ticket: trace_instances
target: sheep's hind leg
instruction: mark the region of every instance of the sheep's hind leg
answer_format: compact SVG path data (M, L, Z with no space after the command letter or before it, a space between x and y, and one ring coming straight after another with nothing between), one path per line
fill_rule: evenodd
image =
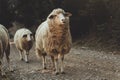
M0 77L2 74L2 60L0 58Z
M1 41L0 42L0 75L5 76L5 73L3 67L3 59L4 53Z
M3 60L4 59L0 58L0 75L5 76L5 73L3 67Z
M10 60L9 55L10 57L10 45L8 45L8 47L6 51L5 51L7 62L9 70L9 71L13 71L13 69L10 65Z
M10 60L9 56L6 56L7 61L8 65L9 72L10 70L12 73L13 69L10 64Z

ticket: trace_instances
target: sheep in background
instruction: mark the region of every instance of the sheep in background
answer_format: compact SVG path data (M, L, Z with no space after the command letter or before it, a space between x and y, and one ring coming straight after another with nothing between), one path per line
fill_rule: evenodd
M23 60L23 55L25 55L25 62L28 63L28 59L29 51L32 47L33 45L33 36L31 31L25 28L20 28L22 29L17 30L14 37L14 42L16 46L16 47L19 51L20 56L20 60ZM26 53L23 53L24 52Z
M53 67L55 68L55 74L58 74L59 72L59 68L60 68L62 74L63 73L64 73L63 65L64 55L68 53L69 53L69 52L71 48L72 41L70 32L69 21L69 17L73 14L64 11L63 9L58 8L56 9L55 9L51 12L47 18L47 20L42 23L38 28L36 32L35 38L36 42L36 53L38 57L42 56L43 62L43 68L46 69L46 59L45 57L47 54L50 55L53 63ZM59 67L58 65L58 63L59 65L58 60L60 60L60 64L61 66Z
M2 75L5 75L5 73L3 69L1 68L3 68L2 64L3 66L3 61L4 53L5 53L7 61L9 68L10 71L12 71L12 68L10 66L10 57L9 59L10 53L10 49L9 36L8 31L4 26L0 24L0 70Z

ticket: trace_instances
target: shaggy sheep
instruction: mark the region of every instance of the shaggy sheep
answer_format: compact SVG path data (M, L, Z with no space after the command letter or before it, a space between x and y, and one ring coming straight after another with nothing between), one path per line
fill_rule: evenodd
M3 65L3 59L4 53L5 53L7 61L9 68L9 70L11 70L10 63L10 58L9 60L10 53L10 49L9 36L8 31L4 26L0 24L0 69L1 73L0 74L5 75L5 73L2 68L3 68L2 63Z
M20 56L20 60L23 60L23 50L25 53L24 52L25 57L25 62L28 63L28 59L29 51L32 47L33 45L33 36L31 31L25 28L23 28L18 30L17 30L14 37L14 42L16 46L16 47L19 51Z
M69 52L71 48L72 41L70 32L69 21L69 17L73 14L64 11L64 10L60 8L56 8L58 9L55 9L51 12L47 18L47 20L42 23L38 28L36 32L35 38L36 42L36 53L38 57L42 56L43 62L43 68L46 69L46 59L45 57L47 54L50 55L53 63L53 67L55 68L55 74L58 74L59 72L58 60L60 60L60 65L61 73L64 73L63 66L64 55L68 53L69 53Z

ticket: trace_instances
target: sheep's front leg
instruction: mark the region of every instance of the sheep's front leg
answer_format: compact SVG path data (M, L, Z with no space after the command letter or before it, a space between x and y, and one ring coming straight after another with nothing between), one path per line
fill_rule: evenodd
M64 61L63 63L64 59L64 55L60 55L60 61L61 69L61 73L64 74L65 73L64 70Z
M56 58L54 59L55 63L55 74L58 75L59 73L58 62L58 58Z
M20 59L21 60L23 60L23 51L19 51Z
M28 59L29 52L28 51L24 51L26 52L25 55L25 62L28 63L29 62Z
M43 67L43 69L46 69L46 60L45 55L42 55Z
M55 57L51 56L52 64L53 69L55 72L55 63L54 58Z

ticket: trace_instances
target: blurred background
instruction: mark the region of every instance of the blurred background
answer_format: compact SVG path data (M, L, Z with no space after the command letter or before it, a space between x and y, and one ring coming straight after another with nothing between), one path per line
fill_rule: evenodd
M44 21L48 15L54 8L58 8L59 7L64 9L64 10L69 12L72 13L72 17L70 19L71 30L73 41L74 42L76 42L76 44L86 45L96 47L101 48L105 47L109 49L115 49L119 50L120 46L120 4L120 0L0 0L0 24L1 24L7 27L10 33L11 39L14 35L15 31L19 28L24 27L29 28L34 34L35 32L35 31L40 24L40 23Z

